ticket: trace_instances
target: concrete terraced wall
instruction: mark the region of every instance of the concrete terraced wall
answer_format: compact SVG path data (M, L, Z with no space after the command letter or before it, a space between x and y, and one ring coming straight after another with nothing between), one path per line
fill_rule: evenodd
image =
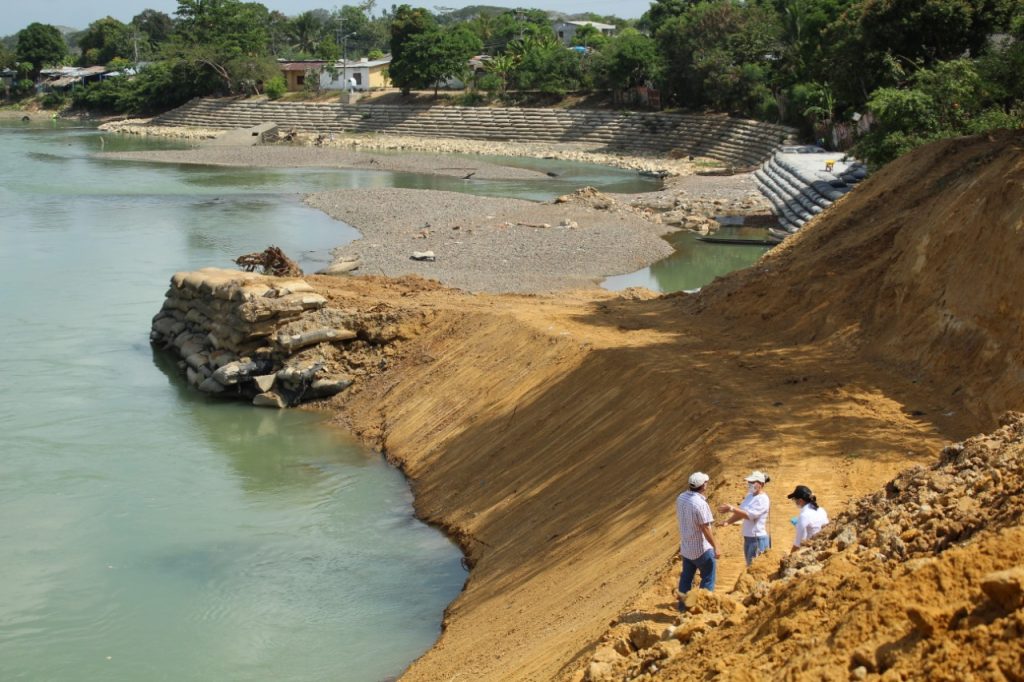
M678 154L706 157L741 166L754 166L769 158L780 145L794 142L796 131L788 127L719 115L678 114L515 108L419 107L399 105L277 102L231 98L197 99L156 118L153 122L161 125L224 128L250 127L273 121L283 128L317 133L378 132L415 136L530 142L580 143L609 150L663 154L673 151Z
M836 160L841 154L832 152L800 153L783 150L774 153L755 173L755 180L761 193L770 201L781 226L788 232L793 233L849 191L866 176L866 170L861 162ZM833 161L833 171L826 171L826 161Z

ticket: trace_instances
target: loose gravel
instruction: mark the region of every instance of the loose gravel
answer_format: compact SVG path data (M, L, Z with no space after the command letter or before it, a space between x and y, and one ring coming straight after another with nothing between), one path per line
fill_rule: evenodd
M508 292L545 292L563 289L592 287L605 276L633 271L672 253L672 247L659 236L668 229L640 218L634 211L613 206L604 210L574 203L544 204L515 199L479 197L457 193L393 188L369 190L338 190L307 195L305 202L362 231L363 238L336 250L337 257L359 257L363 263L358 273L392 275L418 274L469 291ZM436 261L413 261L412 252L434 251Z

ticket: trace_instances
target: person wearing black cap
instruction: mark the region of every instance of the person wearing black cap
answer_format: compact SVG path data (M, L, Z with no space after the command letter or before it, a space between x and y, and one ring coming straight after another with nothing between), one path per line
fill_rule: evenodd
M829 519L825 510L818 505L816 497L806 485L798 485L787 498L792 499L799 509L799 515L792 520L796 526L796 533L793 545L792 551L797 551L801 545L819 532L821 528L829 523Z

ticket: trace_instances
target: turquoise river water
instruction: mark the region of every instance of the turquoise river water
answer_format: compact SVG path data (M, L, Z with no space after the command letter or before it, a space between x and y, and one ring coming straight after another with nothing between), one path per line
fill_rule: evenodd
M396 675L437 638L443 608L458 594L465 577L456 547L412 516L410 492L400 474L314 412L270 412L206 399L185 387L173 362L148 345L148 327L174 271L229 263L235 255L277 244L309 270L328 260L328 250L357 236L356 231L300 203L300 192L343 187L391 186L465 189L469 183L406 174L316 169L235 169L101 161L91 157L94 151L175 145L100 134L92 129L9 122L0 125L0 346L5 358L0 406L0 680L382 680ZM652 185L626 172L573 164L522 161L562 173L558 181L472 183L472 192L543 199L588 183L610 191L639 191ZM685 285L697 287L716 273L688 273Z

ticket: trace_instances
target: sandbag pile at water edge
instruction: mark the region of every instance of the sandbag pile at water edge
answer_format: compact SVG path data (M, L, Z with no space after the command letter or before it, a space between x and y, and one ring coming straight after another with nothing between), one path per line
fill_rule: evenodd
M329 397L347 388L352 383L348 376L327 376L322 363L296 361L292 355L317 344L343 342L356 338L356 333L346 328L309 325L302 331L294 331L300 322L324 308L328 302L301 279L284 279L227 269L207 268L192 272L179 272L173 276L162 309L153 319L150 337L153 344L174 352L182 359L189 384L206 393L249 400L259 406L286 407L308 400Z

